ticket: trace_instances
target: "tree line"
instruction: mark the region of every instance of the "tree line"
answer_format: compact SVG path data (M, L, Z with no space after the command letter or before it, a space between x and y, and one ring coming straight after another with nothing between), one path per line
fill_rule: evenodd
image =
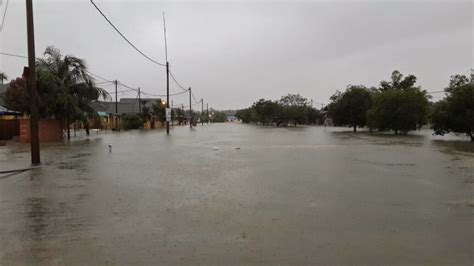
M447 88L444 89L446 96L443 100L433 103L429 101L431 97L426 91L415 85L417 78L413 75L403 76L398 70L392 72L390 81L381 81L378 88L368 88L362 85L349 85L344 92L336 92L331 98L331 103L327 106L328 116L336 126L351 126L355 132L357 128L367 126L370 130L387 131L392 131L396 134L406 134L410 131L419 129L426 125L430 125L436 135L443 135L450 132L466 134L474 141L474 86L465 75L453 75Z
M321 112L315 108L311 107L307 99L298 94L288 94L288 95L281 97L281 99L276 101L261 99L248 108L239 110L236 113L236 117L240 119L245 123L256 123L266 125L276 125L277 127L290 125L295 126L299 124L316 124L321 123L322 119Z
M363 85L350 85L343 91L337 91L330 98L330 103L324 108L319 110L310 106L307 99L297 94L295 95L290 94L277 101L261 99L248 108L237 111L236 116L245 123L254 123L279 126L284 125L331 124L337 126L346 126L351 127L355 133L357 128L368 127L370 131L391 131L397 134L406 134L412 130L417 130L424 126L428 125L434 130L434 134L443 135L450 132L466 134L474 141L474 84L466 75L453 75L448 86L444 91L446 95L444 99L434 103L430 101L431 97L427 91L416 85L417 78L413 75L404 76L399 71L394 70L389 81L381 81L379 87L367 87Z

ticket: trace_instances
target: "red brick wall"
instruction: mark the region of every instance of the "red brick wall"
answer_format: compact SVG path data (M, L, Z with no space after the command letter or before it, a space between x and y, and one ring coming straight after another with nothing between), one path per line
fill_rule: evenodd
M13 138L15 136L19 136L19 122L16 118L11 120L0 120L0 140L9 140Z
M39 136L40 142L47 142L58 141L63 139L63 133L61 123L61 121L53 119L41 119L39 122ZM20 119L20 142L25 143L30 143L30 119Z

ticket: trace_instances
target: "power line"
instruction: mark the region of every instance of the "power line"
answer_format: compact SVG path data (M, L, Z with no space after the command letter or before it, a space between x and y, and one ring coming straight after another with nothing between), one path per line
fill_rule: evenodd
M195 103L199 103L200 101L197 100L194 95L192 91L191 90L191 95Z
M6 0L5 10L3 15L2 22L0 26L0 32L4 31L3 30L5 20L8 7L9 0Z
M170 69L169 74L170 74L172 78L179 87L185 91L188 91L188 89L181 85L176 79L172 73Z
M189 104L173 104L176 106L184 105L185 106L189 107ZM202 103L201 102L200 100L199 102L192 104L191 105L191 106L195 106ZM176 107L174 108L179 108L177 107Z
M91 3L104 18L115 30L123 39L139 53L150 61L158 65L162 66L166 66L167 65L158 62L148 56L139 49L124 36L117 28L107 17L92 0L90 0Z
M97 83L100 84L111 82L115 82L114 81L103 77L88 70L85 70L85 72L86 72L97 78L98 78L104 81L104 82ZM0 55L10 56L14 57L23 58L27 58L29 57L17 54L14 54L10 53L0 52ZM142 92L142 93L147 95L154 96L165 97L166 95L157 94ZM121 82L118 83L129 89L136 91L138 91L138 89L133 88ZM171 94L169 95L172 96L183 94L187 92L189 90L187 90L182 92Z
M153 96L164 97L167 95L165 94L157 94L145 92L142 90L141 89L141 93L146 95ZM119 82L120 85L126 88L136 91L138 91L138 89L136 89L121 82ZM168 95L173 96L183 94L188 92L186 91L181 92Z
M29 58L26 56L15 54L0 52L1 55L16 57L21 58L27 58L25 59Z
M23 55L15 54L10 53L0 52L0 55L10 56L12 57L23 58L27 59L28 57ZM104 83L107 82L112 82L114 81L105 78L96 74L91 72L92 71L86 70L84 71L96 77L105 81ZM36 58L39 59L41 58Z

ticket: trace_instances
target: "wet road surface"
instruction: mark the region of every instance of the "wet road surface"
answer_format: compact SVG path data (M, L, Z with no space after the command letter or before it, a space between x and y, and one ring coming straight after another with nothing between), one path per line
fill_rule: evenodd
M428 130L411 136L373 135L319 127L291 128L270 128L233 124L215 124L192 131L184 127L173 129L170 137L162 131L137 131L91 135L90 140L82 136L68 143L44 144L42 152L43 167L15 175L0 175L0 265L168 264L247 265L382 264L473 265L473 222L474 144L455 137L432 137ZM0 148L0 170L29 167L29 145L9 143ZM112 144L112 153L108 152L108 144Z

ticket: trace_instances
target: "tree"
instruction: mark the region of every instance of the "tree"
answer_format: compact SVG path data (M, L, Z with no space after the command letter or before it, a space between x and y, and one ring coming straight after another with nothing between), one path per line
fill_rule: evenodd
M248 108L239 110L234 114L237 118L241 119L243 123L260 123L266 125L274 125L278 126L292 124L296 126L298 124L315 124L321 121L321 115L318 110L309 106L307 99L297 94L289 94L284 96L278 101L274 101L261 99Z
M20 112L30 114L29 107L29 95L28 91L26 87L26 80L22 78L17 78L11 81L7 86L6 90L4 94L4 98L5 104L8 109Z
M244 109L238 110L236 113L236 117L240 119L244 123L248 123L255 122L254 115L254 109L252 108L246 108Z
M58 94L58 88L51 73L39 70L36 71L37 80L37 85L39 104L38 103L40 117L45 117L60 116L61 110L57 107L58 102L57 98ZM10 81L7 85L7 88L4 94L6 107L9 109L21 112L21 113L30 114L29 90L27 88L26 79L20 77Z
M96 86L92 77L87 74L87 69L84 60L68 55L62 56L59 50L51 46L44 51L45 58L36 60L36 71L40 116L44 118L49 117L53 117L64 120L67 127L67 136L70 140L70 135L69 124L76 119L82 120L86 128L86 133L89 134L89 118L96 117L96 112L90 107L90 103L96 100L100 97L107 99L109 96L106 91ZM8 85L5 95L6 106L11 109L29 114L29 92L26 86L26 81L22 78L17 78Z
M184 110L180 108L177 108L174 110L176 115L176 119L178 120L178 124L180 125L183 124L186 119L186 115Z
M328 107L328 113L335 125L346 126L352 127L354 132L356 132L358 127L365 127L367 120L367 112L372 105L371 92L364 86L356 86L350 85L344 93L336 92L331 98L331 102Z
M470 136L471 141L474 141L474 85L469 83L469 81L467 77L463 75L453 75L451 79L449 87L445 89L447 96L446 98L434 104L432 113L430 117L430 121L435 135L443 135L450 132L463 133Z
M396 134L400 133L405 134L411 130L415 130L426 124L429 105L427 93L419 87L414 86L416 79L415 75L410 75L404 78L402 74L395 70L392 74L392 79L390 82L382 81L380 88L373 93L373 102L372 107L368 110L367 115L368 124L371 129L375 128L379 130L393 130Z
M124 116L123 115L122 122L123 128L127 130L130 129L139 129L143 127L143 121L138 115L132 114L128 114Z
M45 59L37 59L37 68L39 73L48 73L50 78L49 81L56 84L57 89L54 101L49 103L49 106L55 105L55 116L65 120L67 128L67 138L70 139L70 132L69 125L74 117L85 117L86 125L86 129L88 129L88 123L87 119L96 113L90 106L90 102L96 100L100 97L106 99L110 96L106 91L96 86L92 77L87 72L87 67L84 60L70 55L63 56L57 48L49 45L44 52ZM42 93L39 90L40 98Z
M225 122L227 117L226 116L225 112L221 111L218 111L213 109L211 110L211 114L210 121L213 122Z
M282 111L280 118L281 122L291 123L295 126L298 124L306 124L308 119L307 117L306 110L308 103L307 99L298 94L289 94L284 96L280 99L279 103L282 107L281 111Z
M158 120L162 123L166 122L166 105L160 101L158 102L154 102L152 105L154 115L158 117Z
M4 84L4 81L8 79L7 75L5 73L1 72L0 73L0 80L1 84Z

